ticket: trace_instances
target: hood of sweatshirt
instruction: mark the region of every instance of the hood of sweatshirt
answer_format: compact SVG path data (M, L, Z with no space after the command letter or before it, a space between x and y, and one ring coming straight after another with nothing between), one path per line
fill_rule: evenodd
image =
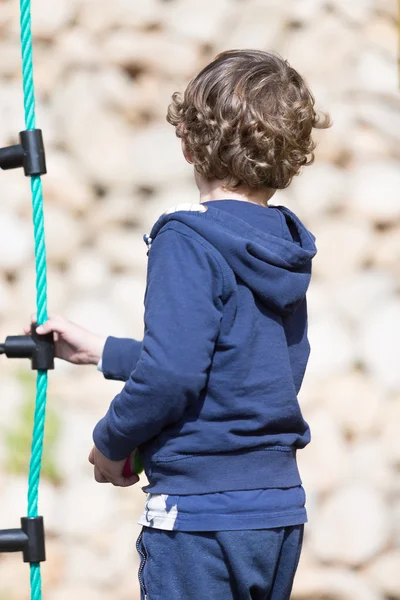
M154 225L149 236L145 236L145 240L149 247L161 229L170 221L178 221L195 231L212 245L223 257L235 274L237 278L252 290L257 299L278 314L288 315L294 312L305 296L311 278L311 262L316 253L315 238L292 211L282 206L272 206L266 207L246 202L234 200L219 200L196 204L185 204L176 206L166 211Z

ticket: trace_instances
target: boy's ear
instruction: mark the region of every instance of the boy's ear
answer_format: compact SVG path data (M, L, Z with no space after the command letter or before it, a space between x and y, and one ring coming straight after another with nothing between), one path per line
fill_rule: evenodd
M192 155L188 152L185 141L182 137L181 142L182 151L186 161L190 164L193 164L193 160Z

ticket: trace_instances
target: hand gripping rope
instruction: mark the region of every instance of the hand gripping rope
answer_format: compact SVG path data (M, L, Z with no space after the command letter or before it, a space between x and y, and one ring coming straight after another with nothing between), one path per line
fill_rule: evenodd
M4 344L0 344L0 353L10 358L31 358L32 368L37 370L36 397L28 487L28 516L21 519L21 529L0 530L0 552L13 552L22 551L24 561L30 563L31 600L42 600L40 562L45 561L45 541L43 519L38 516L38 494L42 457L48 376L47 371L54 368L54 344L52 334L45 336L37 336L35 323L30 336L9 336ZM41 175L46 173L45 155L41 131L35 128L35 105L32 52L31 11L30 0L20 0L20 17L22 56L22 69L25 121L26 130L20 133L20 144L0 149L0 168L4 170L23 167L26 176L31 177L31 187L35 248L37 323L42 325L47 319L47 276Z

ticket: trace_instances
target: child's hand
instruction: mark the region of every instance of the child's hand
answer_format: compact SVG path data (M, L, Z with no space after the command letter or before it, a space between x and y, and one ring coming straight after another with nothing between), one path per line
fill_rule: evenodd
M139 476L135 473L128 477L123 476L123 471L126 459L118 461L113 461L107 458L94 446L89 455L89 461L94 467L94 478L99 483L111 483L115 486L124 487L128 487L133 485L139 481Z
M87 364L97 364L101 358L106 340L106 337L99 336L90 332L60 316L53 315L49 317L48 321L36 329L38 334L47 334L54 331L55 345L55 356L74 364L86 365ZM30 326L24 329L26 335L30 335ZM36 315L32 315L32 323L36 322Z

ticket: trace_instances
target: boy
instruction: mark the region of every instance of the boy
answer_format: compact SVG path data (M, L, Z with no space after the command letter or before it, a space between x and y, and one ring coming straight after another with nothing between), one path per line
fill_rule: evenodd
M194 167L195 179L200 192L200 204L177 206L161 216L146 239L149 250L148 278L145 300L145 329L143 342L126 339L100 338L59 317L50 318L38 332L55 331L58 357L80 364L98 363L106 378L123 380L126 384L94 431L94 447L90 455L96 481L122 486L136 484L138 476L123 477L123 468L127 458L137 447L149 481L146 508L139 522L144 526L137 545L141 560L139 572L142 600L288 600L301 551L304 524L307 520L304 492L297 467L296 452L310 442L309 427L303 418L297 399L309 355L305 294L310 280L312 259L316 251L313 237L292 212L282 206L267 206L276 190L287 187L296 173L313 160L312 128L328 126L328 120L315 114L313 97L300 75L278 56L259 51L238 50L222 53L189 83L183 98L175 93L167 117L181 139L184 156Z

